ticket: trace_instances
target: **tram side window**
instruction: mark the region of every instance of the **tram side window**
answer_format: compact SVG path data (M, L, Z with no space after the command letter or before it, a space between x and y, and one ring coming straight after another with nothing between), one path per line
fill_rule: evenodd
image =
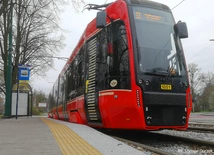
M128 89L130 89L131 88L130 83L130 77L129 60L128 49L126 33L125 27L122 23L119 27L118 39L115 43L118 51L118 60L119 58L118 65L116 60L116 66L119 65L119 74L121 78L120 77L120 82L121 88Z
M125 26L123 22L124 21L117 21L115 22L114 22L106 28L101 30L97 35L97 60L97 78L96 83L97 83L96 87L98 91L108 89L131 89L130 80L129 58L126 31Z
M58 89L58 80L60 79L57 79L56 83L54 85L54 92L53 93L54 97L54 101L57 107L58 104L59 106L58 99L58 94L59 96Z
M66 80L65 81L65 86L66 84L65 91L65 99L67 102L70 98L69 96L70 88L71 80L71 76L70 69L71 71L71 66L70 66L65 73Z
M66 91L67 100L69 100L81 95L84 93L84 71L85 73L84 66L85 64L83 60L83 47L78 54L76 56L72 62L69 68L66 73L67 81L67 93Z
M66 97L67 101L71 98L69 96L71 81L71 65L70 65L66 72L66 78L67 86L66 93Z
M58 96L59 101L58 101L60 105L64 103L65 101L65 91L66 81L64 76L61 76L59 80L60 80L59 83L59 98Z
M59 85L58 98L58 105L62 105L62 97L61 99L62 95L62 90L61 92L62 86L62 80L60 76L59 81Z
M53 87L51 95L52 95L52 106L53 108L56 107L56 103L54 99L54 87Z
M97 89L98 91L102 90L107 89L106 84L106 79L108 75L108 71L107 56L108 47L107 40L107 33L106 29L103 29L97 36L97 58L96 62L97 64L97 68L96 73L97 71L97 77L98 77L96 82L97 84Z
M48 103L49 107L49 111L51 111L51 108L52 110L55 106L53 94L53 88L50 94L49 93Z
M67 95L67 100L74 99L72 98L76 97L75 86L75 74L74 67L75 69L74 65L74 61L73 61L70 66L67 72L67 93L66 97Z
M126 33L125 25L124 25L123 21L116 21L108 28L110 29L109 31L114 35L108 40L114 40L110 42L113 42L113 51L111 57L112 61L112 67L109 68L109 72L110 78L109 80L110 82L115 79L116 81L117 79L117 84L116 86L112 85L112 87L110 84L110 88L126 89L130 89L131 88L130 81L130 77L129 60L128 47Z
M77 80L76 84L77 96L79 96L83 94L84 92L84 71L85 73L84 66L85 64L83 60L84 57L83 54L84 53L83 48L82 48L79 53L79 54L77 62L77 69L76 82Z

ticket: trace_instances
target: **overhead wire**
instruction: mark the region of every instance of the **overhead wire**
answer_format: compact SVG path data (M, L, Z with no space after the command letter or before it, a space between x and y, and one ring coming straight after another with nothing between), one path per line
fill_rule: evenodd
M108 0L107 0L103 3L106 4Z
M172 10L179 6L179 5L185 1L186 0L183 0L171 9Z
M200 53L206 50L212 46L213 44L214 43L211 44L205 48L201 51L199 52L189 59L187 60L190 60L199 55L200 54L202 54ZM171 9L172 11L174 9L184 2L186 0L183 0L180 2Z
M212 46L213 44L214 46L214 43L211 44L205 48L201 51L199 52L189 59L187 60L190 60L199 55L200 54L202 54L200 53L206 50Z

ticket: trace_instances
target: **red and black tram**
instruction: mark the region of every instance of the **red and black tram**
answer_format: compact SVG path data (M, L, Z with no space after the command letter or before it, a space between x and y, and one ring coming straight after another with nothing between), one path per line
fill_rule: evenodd
M188 122L192 104L190 89L184 53L180 39L188 37L187 28L184 22L175 23L171 10L168 6L155 2L144 0L116 0L115 2L103 5L88 5L87 9L93 9L102 10L97 13L97 17L88 24L78 43L57 79L49 96L48 102L49 110L49 117L101 128L120 129L149 130L170 129L185 130L188 126Z

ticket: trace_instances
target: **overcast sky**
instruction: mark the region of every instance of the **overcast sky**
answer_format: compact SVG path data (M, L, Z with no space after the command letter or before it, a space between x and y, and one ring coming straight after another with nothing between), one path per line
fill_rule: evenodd
M196 63L203 72L214 72L214 42L209 41L210 39L214 39L214 10L213 12L214 4L214 0L172 0L153 0L167 5L171 8L175 7L178 3L183 2L172 10L174 17L176 22L180 20L187 23L189 35L189 38L185 39L182 39L183 46L186 58L187 64L192 63ZM66 38L65 48L56 56L69 57L76 45L86 26L96 15L96 11L93 10L89 11L85 10L83 13L79 13L75 12L71 5L67 5L64 11L61 15L61 19L60 24L64 30L68 30L64 34ZM58 75L63 67L66 61L62 60L55 59L53 68L47 73L47 77L43 78L38 77L31 79L31 84L33 88L37 90L41 90L46 93L50 91L53 85L56 80ZM88 3L99 4L103 4L106 0L87 0ZM108 3L115 0L107 0L107 4Z

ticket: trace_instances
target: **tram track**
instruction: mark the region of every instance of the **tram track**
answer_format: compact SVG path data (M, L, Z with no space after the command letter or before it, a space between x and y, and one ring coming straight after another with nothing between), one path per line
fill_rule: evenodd
M203 127L210 128L214 128L214 124L198 123L189 123L189 127Z
M157 135L159 134L159 136L163 136L165 138L170 139L174 141L176 140L179 141L187 142L191 144L201 145L204 146L202 145L208 146L212 148L214 148L214 142L210 141L203 140L194 138L183 137L179 136L173 135L164 134L154 133Z
M199 131L210 132L214 132L214 128L210 128L196 127L188 127L187 131L197 131L201 132Z
M194 123L190 123L188 129L185 131L195 131L202 132L200 131L204 132L207 132L214 133L214 124L204 124Z
M153 154L153 155L155 155L154 152L155 153L158 155L176 155L171 153L170 153L154 147L140 143L133 141L125 139L120 137L112 136L114 138L125 143L134 147L139 150L148 151L153 153Z
M163 133L147 132L142 132L141 136L139 131L138 133L140 134L128 134L131 132L123 134L117 134L111 135L112 137L117 139L128 144L141 151L143 151L147 150L153 154L154 153L164 155L175 154L190 153L194 154L196 152L200 154L206 153L210 154L214 153L214 142L195 138L189 138L180 136L164 134Z

